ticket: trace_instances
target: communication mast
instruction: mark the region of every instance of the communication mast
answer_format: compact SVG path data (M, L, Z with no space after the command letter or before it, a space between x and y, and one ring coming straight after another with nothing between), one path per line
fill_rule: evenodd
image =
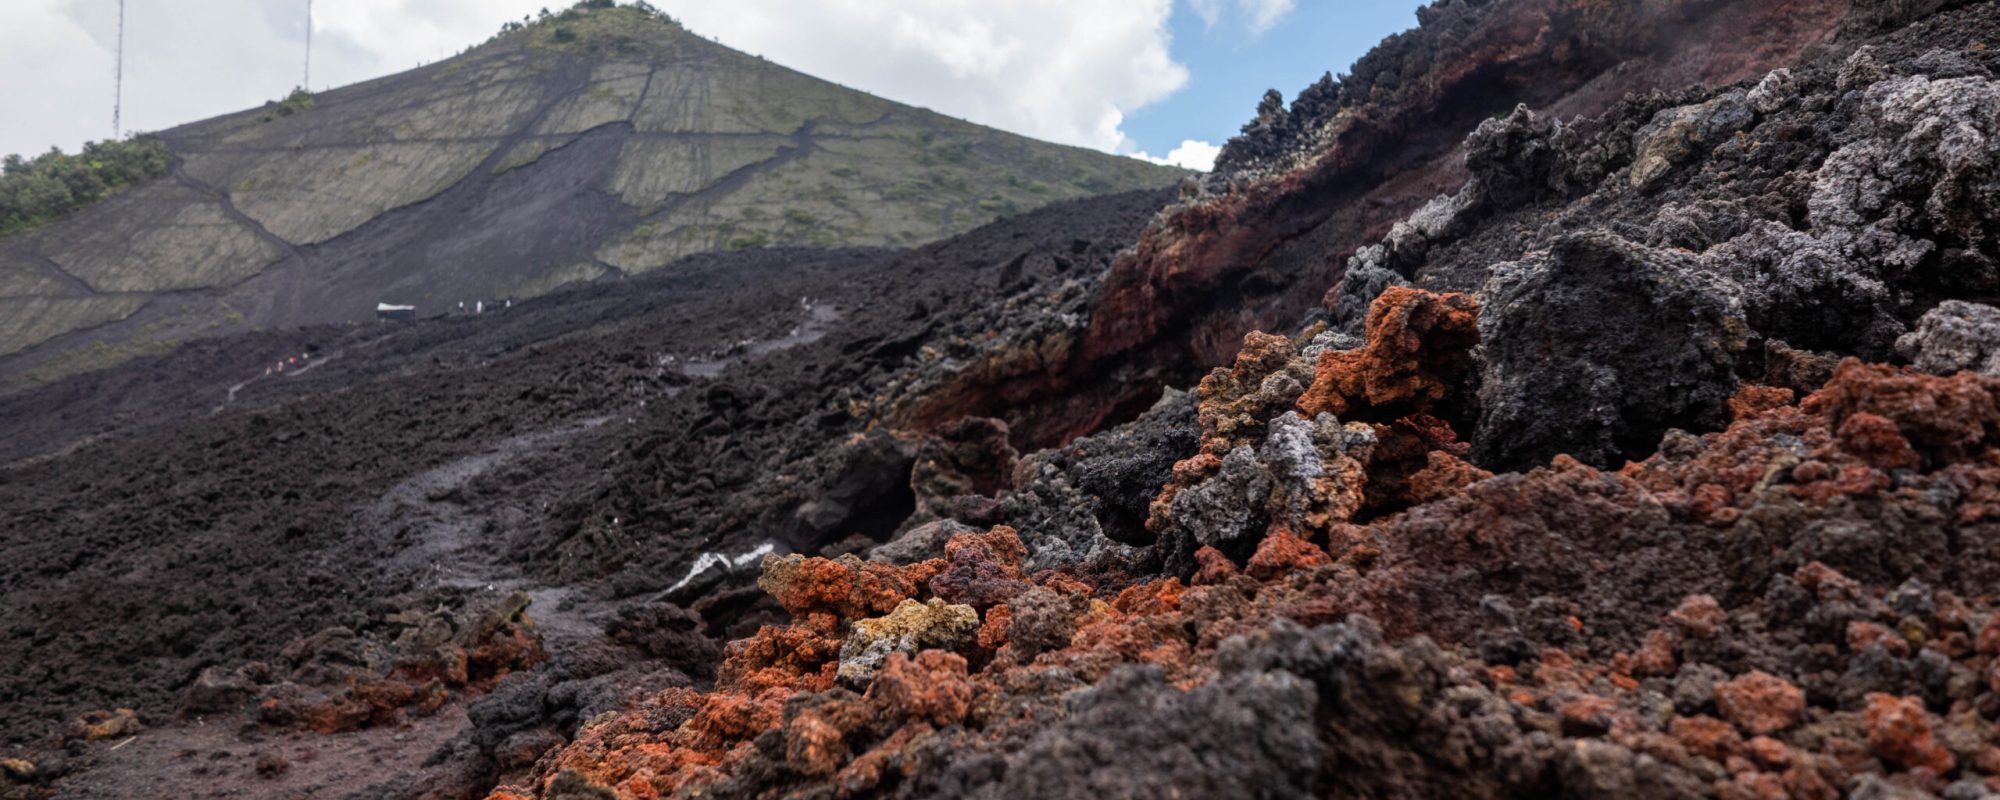
M118 7L118 18L117 51L115 73L114 118L114 139L122 135L122 71L124 51L125 0L119 0Z
M303 81L300 87L310 92L310 74L313 25L312 10L312 0L306 0L305 60Z

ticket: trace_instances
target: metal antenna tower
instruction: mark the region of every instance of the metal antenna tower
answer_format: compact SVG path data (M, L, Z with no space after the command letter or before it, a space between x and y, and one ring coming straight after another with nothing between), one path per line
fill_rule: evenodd
M115 73L114 116L114 139L122 135L122 71L124 51L123 47L125 22L125 0L118 0L118 11L117 55Z
M304 79L300 87L310 92L310 79L311 51L313 27L312 8L312 0L306 0L305 62L304 71Z

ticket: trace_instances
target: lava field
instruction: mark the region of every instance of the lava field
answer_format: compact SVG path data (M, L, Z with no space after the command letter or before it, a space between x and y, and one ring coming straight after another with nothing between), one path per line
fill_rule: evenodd
M1986 798L2000 795L2000 48L2000 5L1933 0L1441 0L1342 76L1264 102L1211 174L1171 190L1067 201L914 250L773 250L699 256L643 278L578 287L493 313L390 326L335 326L227 337L0 398L0 539L0 797L233 796L639 800L643 798L1430 798ZM257 376L275 354L318 361L306 374Z

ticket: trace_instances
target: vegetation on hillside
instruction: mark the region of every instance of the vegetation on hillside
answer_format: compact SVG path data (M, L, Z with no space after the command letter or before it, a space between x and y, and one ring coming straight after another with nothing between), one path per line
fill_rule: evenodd
M672 17L643 1L621 6L610 0L583 0L560 12L551 12L545 7L536 15L504 23L495 39L526 30L532 32L534 44L544 48L565 48L581 43L590 50L608 48L620 52L632 52L642 44L628 35L635 32L634 23L658 21L676 25Z
M304 87L296 88L282 101L268 101L259 119L263 122L269 122L309 110L316 104L315 96Z
M156 137L142 136L129 139L88 143L74 156L55 149L32 159L13 154L0 161L0 237L31 228L101 199L121 189L166 174L170 156L164 144Z

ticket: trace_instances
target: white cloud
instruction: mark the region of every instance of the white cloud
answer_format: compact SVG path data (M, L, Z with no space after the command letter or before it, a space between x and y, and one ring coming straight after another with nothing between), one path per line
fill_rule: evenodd
M1294 0L1238 0L1238 4L1249 17L1248 26L1253 34L1261 34L1271 29L1294 9Z
M1188 71L1169 55L1171 0L1009 0L811 0L657 0L653 3L682 21L693 30L808 73L882 96L1038 138L1114 152L1131 152L1135 145L1122 129L1126 114L1166 98L1187 83Z
M60 142L73 149L86 131L101 139L110 133L112 117L112 59L77 22L62 15L55 0L16 0L0 4L0 118L0 153L37 154ZM94 73L101 73L104 80L97 80Z
M1296 0L1189 0L1189 5L1209 29L1221 22L1232 4L1245 18L1244 23L1252 35L1259 35L1271 29L1294 9Z
M1192 140L1184 140L1181 145L1172 150L1164 157L1155 157L1143 151L1134 153L1133 157L1159 164L1177 166L1206 172L1211 170L1221 151L1221 147L1206 141Z
M127 0L123 126L126 132L156 130L251 107L282 96L303 80L306 2L297 0ZM40 153L55 145L74 151L83 141L111 138L118 22L116 0L0 0L0 131L0 153ZM319 0L315 5L313 88L322 89L390 74L455 53L492 35L504 22L561 0Z

